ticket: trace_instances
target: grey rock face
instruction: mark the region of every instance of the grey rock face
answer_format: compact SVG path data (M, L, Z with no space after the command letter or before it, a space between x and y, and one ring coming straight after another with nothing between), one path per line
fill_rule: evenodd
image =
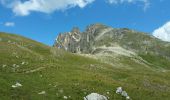
M55 42L54 46L64 50L69 51L75 53L88 53L92 52L94 45L96 41L95 40L96 37L100 35L103 29L107 29L108 27L105 26L100 24L94 24L96 25L92 25L88 26L86 30L84 31L86 32L80 32L78 28L73 28L71 32L61 33L60 33Z
M81 47L79 47L81 35L80 36L80 32L78 28L72 28L74 29L70 32L64 33L60 33L57 38L54 46L59 47L57 48L63 49L67 51L69 51L75 53L80 51L79 48Z

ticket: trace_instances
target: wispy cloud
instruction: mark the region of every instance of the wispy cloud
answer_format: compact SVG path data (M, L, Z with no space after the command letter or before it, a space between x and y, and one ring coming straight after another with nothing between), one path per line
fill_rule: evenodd
M143 3L143 8L145 12L150 6L150 4L149 0L109 0L107 1L111 4L116 4L129 3L133 3L134 4L139 3Z
M153 36L154 36L164 41L166 41L170 42L170 21L168 22L162 26L155 30L154 29Z
M1 4L5 5L6 7L11 8L14 13L19 16L26 16L30 14L32 12L38 12L47 13L51 13L55 11L57 11L66 10L70 8L77 7L83 8L97 0L29 0L25 1L19 0L0 0ZM134 3L134 4L139 2L144 4L144 10L146 10L149 6L150 5L149 0L105 0L107 1L111 4L115 4L130 3Z
M5 21L4 26L9 27L14 27L15 25L15 23L13 22L6 22Z

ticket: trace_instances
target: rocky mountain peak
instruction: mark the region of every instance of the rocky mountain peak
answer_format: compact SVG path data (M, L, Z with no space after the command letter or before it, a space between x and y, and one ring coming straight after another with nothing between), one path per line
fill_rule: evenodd
M74 27L70 32L62 33L59 34L55 42L54 46L59 48L74 53L86 53L90 54L102 52L112 52L111 48L121 48L127 50L129 50L136 53L147 53L149 52L159 54L165 56L170 56L170 52L167 52L167 50L161 50L166 46L170 44L165 42L159 40L159 39L154 38L148 34L140 32L139 32L125 28L117 29L113 28L100 24L92 24L88 26L87 27L84 32L80 32L79 28L78 27Z
M84 32L80 32L79 28L78 27L74 27L70 32L62 33L59 34L55 42L54 46L55 46L61 49L75 53L82 52L84 53L88 53L92 51L92 49L95 39L96 36L99 35L100 31L106 28L107 28L107 27L101 24L93 24L88 26L87 26L86 30Z

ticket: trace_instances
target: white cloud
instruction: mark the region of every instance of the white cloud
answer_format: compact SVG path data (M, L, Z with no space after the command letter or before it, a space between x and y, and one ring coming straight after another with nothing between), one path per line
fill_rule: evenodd
M11 7L13 11L16 15L23 16L29 15L32 11L39 12L47 13L51 13L55 11L64 10L74 7L79 6L77 7L83 8L87 5L95 1L96 0L29 0L22 2L20 1L22 0L15 0L12 2L10 2L10 5L5 2L5 0L1 0L1 4L7 5L10 9Z
M116 4L129 3L135 3L139 2L143 3L144 7L143 8L145 12L148 8L149 8L150 4L149 0L109 0L107 1L111 4Z
M15 25L15 23L13 22L6 22L5 21L4 26L9 27L14 27Z
M170 21L168 22L159 28L157 29L153 32L153 36L154 36L164 41L166 41L170 42Z
M55 11L59 11L66 10L70 8L77 7L83 8L87 6L87 5L92 3L97 0L25 0L27 1L19 0L0 0L0 2L1 4L7 6L5 7L11 8L14 13L19 16L26 16L30 14L32 12L38 12L47 13L51 13ZM107 1L111 4L115 4L130 3L135 3L133 4L140 2L141 4L142 2L144 6L144 10L146 10L149 6L150 5L149 0L105 0Z

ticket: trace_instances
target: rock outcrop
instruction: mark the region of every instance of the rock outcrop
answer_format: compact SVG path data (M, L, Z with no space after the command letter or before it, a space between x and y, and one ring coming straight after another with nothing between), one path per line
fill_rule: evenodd
M86 32L79 32L81 31L77 28L73 28L71 32L62 33L61 32L58 36L55 42L54 46L65 50L68 51L75 53L91 53L94 49L95 45L94 47L96 40L98 40L101 36L101 35L112 30L113 29L100 24L95 24L93 25L88 26L86 30L84 31Z

